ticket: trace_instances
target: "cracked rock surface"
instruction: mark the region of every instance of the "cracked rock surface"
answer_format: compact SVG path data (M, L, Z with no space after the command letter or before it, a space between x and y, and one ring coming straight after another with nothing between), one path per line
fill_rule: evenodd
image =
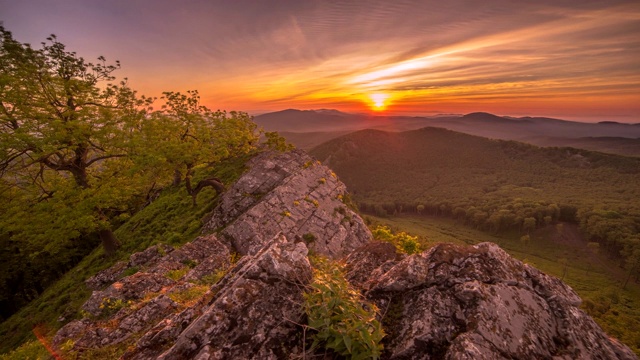
M362 287L367 289L366 296L387 312L385 322L388 335L385 340L385 358L396 359L637 359L630 349L607 336L591 318L579 309L580 299L572 289L556 278L547 275L513 258L493 243L482 243L475 246L465 247L449 244L440 244L427 251L390 264L388 259L381 259L379 271L374 270ZM363 254L353 253L350 259L371 257L370 249L362 248Z
M342 257L371 239L371 234L361 218L346 205L347 191L345 186L330 169L318 162L302 151L296 150L287 153L267 152L259 155L249 162L249 170L221 196L219 206L214 209L210 220L205 226L205 233L221 229L220 237L226 240L241 254L253 254L260 250L266 242L280 233L291 239L299 239L305 242L311 251L334 258Z

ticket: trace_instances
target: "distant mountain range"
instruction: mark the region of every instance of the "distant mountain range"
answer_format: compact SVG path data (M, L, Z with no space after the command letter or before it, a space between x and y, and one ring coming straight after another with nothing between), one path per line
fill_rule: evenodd
M489 138L520 141L541 146L569 146L624 155L640 156L640 124L630 124L607 121L596 123L586 123L541 117L506 117L483 112L477 112L464 115L442 115L426 117L388 116L374 116L363 114L351 114L329 109L315 110L301 110L289 109L257 116L253 120L267 131L277 131L299 147L308 150L324 142L350 132L365 129L375 129L395 132L413 130L426 127L438 127Z

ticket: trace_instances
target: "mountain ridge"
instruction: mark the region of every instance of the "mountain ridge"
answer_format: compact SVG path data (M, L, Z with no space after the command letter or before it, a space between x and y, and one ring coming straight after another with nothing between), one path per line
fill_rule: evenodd
M340 113L340 116L313 111L287 110L284 114L280 112L261 115L254 118L256 123L268 130L281 132L291 142L305 150L310 150L314 147L349 132L370 128L398 132L413 130L425 127L438 127L488 138L519 141L541 146L562 146L562 142L584 149L630 156L640 156L640 141L630 142L624 139L640 139L640 125L610 122L586 123L543 117L519 117L499 116L484 112L479 112L462 115L455 115L424 117L378 116ZM591 138L607 138L606 143ZM313 133L313 140L308 137L304 133ZM579 142L574 139L584 139Z

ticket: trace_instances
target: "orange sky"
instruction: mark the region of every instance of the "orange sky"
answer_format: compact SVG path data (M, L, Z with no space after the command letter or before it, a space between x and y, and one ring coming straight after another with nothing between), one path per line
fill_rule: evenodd
M197 1L124 1L66 0L57 2L0 0L0 19L19 41L37 44L52 32L72 50L90 60L100 55L122 62L121 76L127 76L132 87L145 95L159 96L162 91L199 89L205 105L216 109L241 110L255 114L289 108L307 109L332 108L347 112L379 112L384 114L423 115L483 111L512 116L551 116L574 120L640 122L640 1L573 1L553 0L525 1L299 1Z

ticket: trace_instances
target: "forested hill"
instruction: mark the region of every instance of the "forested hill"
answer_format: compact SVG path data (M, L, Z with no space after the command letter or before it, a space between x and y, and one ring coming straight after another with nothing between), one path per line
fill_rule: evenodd
M512 141L493 140L437 128L424 128L419 130L395 133L372 130L363 130L327 142L311 150L312 154L329 165L351 189L362 210L383 215L397 212L418 211L460 218L477 227L493 231L500 231L512 228L535 227L559 220L578 222L594 241L599 241L614 254L624 253L631 255L638 246L637 235L640 230L640 159L567 148L542 148Z

